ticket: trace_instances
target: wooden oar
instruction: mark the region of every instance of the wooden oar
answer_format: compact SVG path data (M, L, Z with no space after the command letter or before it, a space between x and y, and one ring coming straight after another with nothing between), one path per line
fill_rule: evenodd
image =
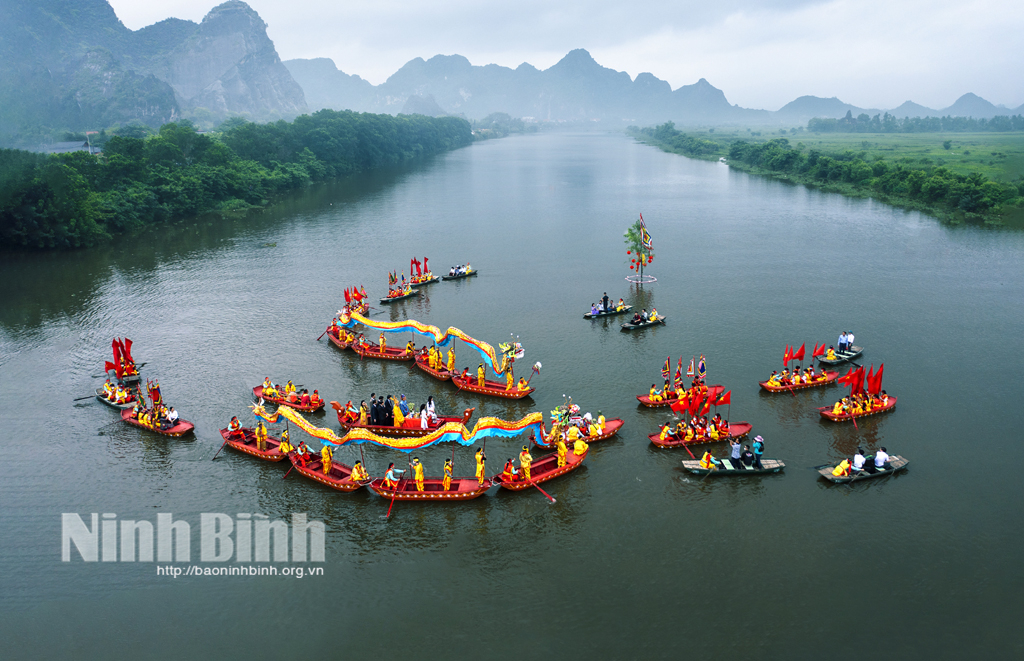
M327 328L317 339L318 342L330 329L331 328Z
M73 399L73 401L79 401L96 397L98 396L97 394L93 394L88 396L80 397Z
M549 499L552 504L556 503L557 501L540 487L531 479L530 484L535 487L543 494Z
M398 492L401 486L402 479L399 479L393 490L393 494L389 508L385 518L388 521Z
M228 440L227 436L222 444L222 445L211 459L211 461L215 459L219 454L220 450L221 451L228 441Z

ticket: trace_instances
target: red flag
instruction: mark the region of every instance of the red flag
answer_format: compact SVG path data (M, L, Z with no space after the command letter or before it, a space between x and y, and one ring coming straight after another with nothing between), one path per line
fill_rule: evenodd
M344 297L347 304L351 302L351 296L348 289L346 288L343 293L344 293Z
M682 412L687 410L688 403L685 396L680 398L676 401L671 403L670 407L673 412L677 414L681 414Z
M105 361L105 365L104 372L115 371L116 374L116 368L115 364L109 361Z
M800 361L804 360L805 352L805 344L802 344L799 350L793 353L791 357L793 361Z
M714 403L715 406L727 405L731 404L731 390L721 395Z
M113 338L112 343L113 354L115 369L115 373L118 379L122 378L121 357L120 345L117 338Z
M851 394L858 394L864 392L864 371L862 367L855 371L853 376Z
M125 337L123 345L123 350L126 360L130 364L134 364L135 362L131 354L132 341Z
M700 408L703 400L703 396L698 393L692 399L689 404L688 411L691 416L696 416Z
M854 376L853 368L848 368L848 372L842 376L837 379L837 383L841 385L848 386L852 384Z
M871 365L868 372L866 379L867 389L869 393L874 379L873 373L874 371L873 369L873 365Z
M709 413L712 402L709 397L704 403L701 408L700 415L704 416Z
M784 352L784 366L788 367L788 363L792 358L792 351L791 346L787 345Z
M870 394L877 395L881 393L882 375L883 375L884 363L879 366L879 370L875 373L873 382L869 380L869 384L868 385Z
M825 350L826 348L824 342L819 347L816 342L814 351L812 353L812 359L822 355L825 355L826 351Z
M423 272L428 272L429 270L427 263L428 263L428 258L424 256L423 263Z

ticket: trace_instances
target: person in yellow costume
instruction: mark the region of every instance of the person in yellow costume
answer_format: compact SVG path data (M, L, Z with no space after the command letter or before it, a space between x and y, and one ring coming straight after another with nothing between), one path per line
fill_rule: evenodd
M361 482L369 479L369 475L361 461L356 461L352 469L349 479L353 482Z
M656 388L655 384L652 384L649 391L649 400L652 402L658 402L663 401L663 398L659 391Z
M851 465L848 459L844 459L842 462L833 469L832 474L835 476L846 476L850 475L851 469Z
M616 311L621 311L626 307L622 298L620 298L616 307Z
M595 437L601 435L602 431L600 427L597 423L591 422L588 426L588 436Z
M282 432L280 437L282 445L287 444L290 446L289 440L290 440L289 432L287 429ZM281 450L282 453L285 453L285 450Z
M525 391L529 389L527 380L521 377L517 385L517 391Z
M475 456L476 468L475 475L480 486L482 486L484 482L485 465L486 457L482 448L477 450Z
M427 353L427 363L428 367L432 369L436 369L436 360L435 351L433 347L429 347Z
M290 379L286 384L285 391L285 395L289 395L296 392L296 387Z
M402 412L398 402L391 398L394 420L394 428L401 428L404 424L405 420L405 416Z
M322 448L321 453L323 473L326 477L329 475L332 467L332 453L328 445L324 445Z
M701 459L699 464L700 468L708 470L717 470L717 467L721 462L713 457L710 451L705 451L705 452Z
M282 432L281 441L279 447L279 451L283 454L288 454L294 451L296 449L290 443L288 439L287 430L283 434Z
M604 415L599 410L597 421L599 427L602 433L604 433L606 426L606 419Z
M483 363L480 363L477 372L477 385L482 388L485 387L485 381L486 371Z
M556 441L557 461L557 466L561 467L566 464L567 448L566 444L563 438L559 436Z
M384 353L386 348L386 340L385 335L382 331L379 336L379 349L380 353Z
M666 422L663 426L659 435L659 440L666 441L672 434L672 430L670 424Z
M515 383L514 379L514 375L510 367L506 373L506 392L513 390L514 385Z
M447 356L447 371L450 373L454 373L455 369L455 353L453 348L449 348Z
M413 355L415 351L415 347L414 342L411 340L406 343L405 351L406 355Z
M523 446L519 456L522 472L523 470L523 476L526 481L531 481L530 470L532 462L532 457L528 450L528 446Z
M450 490L452 478L453 468L453 464L451 459L446 459L444 466L444 474L442 482L444 492Z
M828 360L832 361L836 360L836 354L834 349L831 345L826 353L826 360Z
M649 321L653 322L658 320L658 318L656 308L652 308L651 312L649 316Z
M257 450L261 451L261 452L266 450L267 429L262 420L260 420L257 424L255 431L256 444Z
M841 415L842 413L843 402L839 401L834 404L832 411L833 415Z
M364 426L368 424L368 407L364 399L360 404L359 413L359 424Z
M577 457L581 457L588 451L589 445L584 441L582 437L578 437L575 441L573 447L573 452Z
M580 437L580 432L577 426L571 424L567 431L567 436L568 442L573 443Z
M424 491L424 478L423 467L418 457L413 459L414 479L417 491L421 492Z

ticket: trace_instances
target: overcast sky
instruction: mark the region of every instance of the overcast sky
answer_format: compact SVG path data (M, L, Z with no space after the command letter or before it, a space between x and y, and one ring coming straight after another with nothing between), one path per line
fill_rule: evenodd
M729 101L745 107L775 110L800 95L833 96L863 108L892 108L909 99L932 108L945 108L967 91L1015 109L1024 102L1024 4L1019 0L654 0L638 4L616 0L521 0L514 2L460 0L248 0L264 21L282 59L331 57L340 69L379 84L411 58L460 53L477 65L495 63L513 68L524 61L545 70L574 48L586 48L600 64L632 75L647 71L677 87L705 78L725 93ZM199 21L219 0L109 0L120 19L133 30L169 17Z

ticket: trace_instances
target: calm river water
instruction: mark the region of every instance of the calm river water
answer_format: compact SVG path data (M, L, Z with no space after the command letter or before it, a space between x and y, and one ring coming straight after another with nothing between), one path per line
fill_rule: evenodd
M415 166L316 188L250 218L177 225L118 246L63 254L3 254L0 317L0 457L0 629L5 657L298 657L324 653L347 658L497 656L788 658L1019 656L1022 607L1021 353L1024 233L945 226L928 217L732 172L725 166L666 154L619 135L552 134L481 143ZM364 399L372 392L436 398L441 409L515 418L535 409L547 413L567 394L585 409L626 420L619 437L595 446L582 469L543 486L558 500L551 506L538 491L490 493L474 502L443 505L397 503L390 523L381 519L389 503L367 492L338 494L294 473L228 450L211 463L231 415L249 419L250 389L266 376L316 387L331 400ZM197 560L199 513L262 513L277 519L302 511L328 525L323 577L159 577L156 563L60 561L63 512L153 521L160 512L191 522ZM464 394L403 364L379 364L315 341L353 283L381 296L389 269L407 270L410 258L427 256L436 272L469 260L482 274L473 280L432 285L421 300L394 306L384 315L461 329L494 345L518 334L528 363L543 362L534 398L513 404ZM732 390L733 421L749 420L787 471L767 478L697 480L679 469L686 450L658 450L645 439L668 415L638 407L635 398L657 379L664 359L706 355L710 380ZM900 398L896 411L848 426L821 422L814 407L835 402L839 388L775 396L760 393L756 382L780 366L784 346L834 341L841 330L854 330L866 365L885 363L885 388ZM197 432L184 440L166 439L117 424L112 410L88 399L114 335L133 338L136 357ZM824 483L810 467L851 454L858 445L905 455L912 463L903 475L843 488ZM620 333L617 321L585 322L580 316L604 293L667 314L668 325L636 334ZM642 212L655 241L654 285L630 289L622 232ZM523 442L513 439L488 444L490 473ZM368 446L365 451L373 474L405 455ZM452 449L444 445L418 453L434 475ZM457 450L456 474L472 474L472 451ZM479 357L460 344L457 364L475 367ZM312 419L337 426L333 413Z

